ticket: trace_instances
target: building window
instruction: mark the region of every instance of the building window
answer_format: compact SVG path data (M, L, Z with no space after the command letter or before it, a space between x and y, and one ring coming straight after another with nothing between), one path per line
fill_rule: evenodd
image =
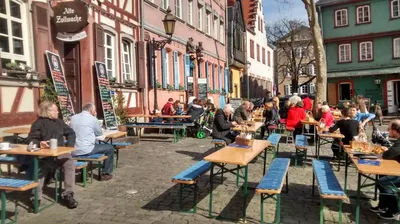
M260 48L258 44L257 45L257 61L260 61Z
M300 87L300 94L307 94L308 92L308 85L304 85Z
M224 43L224 39L225 35L224 37L225 34L224 29L225 31L224 23L222 22L220 22L220 35L219 39L220 37L220 42L223 43Z
M315 68L314 64L309 64L308 67L308 75L315 75Z
M16 2L8 0L0 0L0 47L2 51L1 57L4 59L2 61L3 65L12 62L24 64L26 65L27 58L26 57L27 52L24 48L26 47L26 40L25 23L22 22L24 18L22 18L23 14L21 9L23 6Z
M391 10L391 18L399 18L400 16L400 0L393 0L390 2Z
M250 57L254 59L255 55L254 57L254 41L252 40L250 40Z
M267 53L267 63L270 68L271 66L271 53L269 50Z
M394 53L393 57L396 58L400 58L400 38L394 38L393 41L393 55Z
M300 58L309 56L308 55L308 53L307 49L305 49L301 47L295 49L295 54L296 58Z
M133 50L132 47L132 43L128 41L124 40L122 42L122 71L123 79L125 80L129 80L136 81L135 68L134 70L135 66L132 63L132 54Z
M171 3L169 1L171 0L161 0L161 8L165 10L167 10L170 5L169 3Z
M234 30L234 33L235 49L239 51L243 51L243 36L241 35L243 31L241 30L243 29L238 28Z
M339 9L341 10L336 10L335 13L335 25L336 27L347 26L348 24L348 13L347 9Z
M182 0L175 0L175 13L176 17L183 19L181 18L183 18L182 13Z
M292 88L291 84L286 84L288 85L284 85L284 91L285 95L292 95Z
M351 98L351 84L349 83L340 83L339 85L338 83L339 96L339 100L350 100Z
M207 11L206 14L206 19L205 28L205 32L209 35L211 35L211 12Z
M363 5L365 6L360 6L356 8L357 18L357 24L369 23L371 21L370 18L370 6L368 5Z
M359 49L360 61L368 61L373 60L373 45L372 41L367 41L369 42L361 42L359 45Z
M189 0L188 5L188 9L187 13L188 17L188 23L191 25L193 25L193 0Z
M169 52L167 51L165 55L166 59L165 57L165 67L166 75L166 79L165 79L167 84L169 84L169 74L170 76L169 71Z
M105 32L104 46L105 52L105 60L107 68L107 73L109 78L113 78L116 79L116 62L115 51L116 53L115 44L115 35L111 34L112 33Z
M199 4L198 5L198 9L197 16L198 20L197 21L197 28L200 30L202 30L203 26L203 6Z
M312 94L314 93L315 89L315 84L313 83L309 83L309 93Z
M351 62L351 44L342 44L337 48L339 48L338 52L339 56L339 61L340 63L347 62Z
M266 64L266 57L265 52L265 48L262 48L262 63L265 64Z
M218 39L218 33L219 29L218 22L219 24L218 17L216 16L214 16L213 26L214 36L215 39Z

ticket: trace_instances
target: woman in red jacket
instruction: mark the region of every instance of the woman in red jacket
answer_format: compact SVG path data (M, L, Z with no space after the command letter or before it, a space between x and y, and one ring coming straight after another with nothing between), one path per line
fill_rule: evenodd
M303 100L303 107L306 112L311 111L312 109L312 104L311 100L307 95Z
M333 126L334 122L334 118L330 109L328 105L324 105L321 107L322 113L321 119L324 119L325 125L327 128L331 128L329 127Z
M300 135L302 132L303 124L300 122L306 118L306 114L304 108L303 109L303 104L300 100L295 106L293 106L289 109L287 118L286 123L286 127L289 128L293 128L294 130L293 134L294 136L294 140L296 137L296 135Z

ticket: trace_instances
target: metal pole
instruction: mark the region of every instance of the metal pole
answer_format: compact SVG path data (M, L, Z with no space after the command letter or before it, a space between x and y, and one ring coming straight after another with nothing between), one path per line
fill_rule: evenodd
M154 92L154 113L158 110L157 93L157 83L156 70L156 66L155 68L156 60L155 62L157 55L156 57L155 40L153 37L152 43L153 47L152 46L153 56L152 54L153 62L153 72Z

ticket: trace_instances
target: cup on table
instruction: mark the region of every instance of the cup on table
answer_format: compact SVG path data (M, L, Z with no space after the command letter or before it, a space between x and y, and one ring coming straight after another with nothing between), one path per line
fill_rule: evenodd
M50 139L49 144L49 148L52 150L56 150L58 145L58 143L57 139Z
M0 149L4 150L5 149L9 149L10 147L10 143L8 142L3 142L1 143L0 144Z
M105 121L101 120L98 120L100 126L103 127L103 122Z

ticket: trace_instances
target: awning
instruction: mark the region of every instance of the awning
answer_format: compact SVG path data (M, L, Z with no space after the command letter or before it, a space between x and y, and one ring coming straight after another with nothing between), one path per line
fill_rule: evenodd
M351 71L339 72L328 72L327 75L328 78L347 77L360 76L368 76L377 75L396 74L396 73L400 74L400 67L395 67L391 68L374 69L364 70Z

